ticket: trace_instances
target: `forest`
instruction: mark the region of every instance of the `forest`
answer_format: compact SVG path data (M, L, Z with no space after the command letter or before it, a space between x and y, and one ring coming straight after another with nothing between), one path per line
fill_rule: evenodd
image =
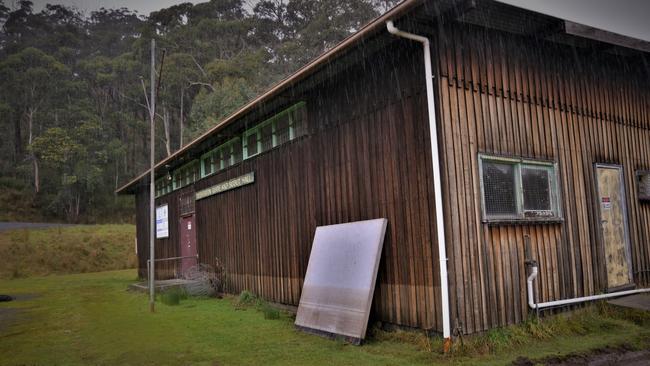
M149 120L144 88L149 89L150 57L150 39L157 40L157 61L165 60L157 73L160 80L155 120L157 161L171 154L239 107L397 3L397 0L213 0L199 4L182 3L144 15L126 8L112 9L101 8L87 13L73 7L49 4L37 12L32 1L0 1L0 199L0 220L40 220L92 223L132 221L132 197L117 196L114 189L149 167Z

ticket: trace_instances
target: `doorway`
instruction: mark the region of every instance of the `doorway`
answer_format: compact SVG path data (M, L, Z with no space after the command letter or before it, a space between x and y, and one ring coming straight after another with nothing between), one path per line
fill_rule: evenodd
M625 191L622 165L615 165L597 164L596 169L599 213L601 228L601 235L604 252L608 291L614 291L628 287L632 284L632 274L630 260L630 249Z
M198 263L198 253L196 235L195 210L195 198L194 191L189 191L179 195L179 206L180 210L179 227L179 234L180 256L183 257L181 260L180 272L181 276L186 273L187 270Z

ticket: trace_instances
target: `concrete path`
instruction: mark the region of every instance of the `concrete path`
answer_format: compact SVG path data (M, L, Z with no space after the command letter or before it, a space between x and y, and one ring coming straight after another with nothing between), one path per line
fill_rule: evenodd
M0 222L0 231L18 229L35 229L55 227L61 226L62 227L71 226L75 226L71 224L51 223L38 223L16 222Z
M644 293L617 298L612 300L608 301L609 304L641 310L650 311L650 292L648 293Z

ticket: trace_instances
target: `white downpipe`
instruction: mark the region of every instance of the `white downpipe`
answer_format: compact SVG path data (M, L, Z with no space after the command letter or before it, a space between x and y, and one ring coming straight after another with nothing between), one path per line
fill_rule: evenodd
M560 306L608 298L617 297L641 293L650 292L650 288L642 289L638 289L618 292L603 294L581 297L569 299L553 301L541 303L535 303L533 289L533 282L538 274L538 269L537 265L532 265L532 271L527 280L528 296L528 305L533 309L540 309Z
M429 38L402 31L395 27L393 21L387 21L387 29L389 33L412 40L423 43L424 53L425 79L427 96L429 126L431 142L434 188L437 236L440 266L441 300L443 327L443 335L445 339L445 344L448 344L451 334L449 307L449 298L446 249L442 200L441 177L438 149L437 125L435 113L435 103L433 87L433 79Z

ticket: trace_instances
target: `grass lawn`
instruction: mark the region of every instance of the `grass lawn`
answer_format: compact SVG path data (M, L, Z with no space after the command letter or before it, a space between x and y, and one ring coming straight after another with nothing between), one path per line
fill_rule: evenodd
M263 313L253 308L237 311L234 298L216 299L186 299L176 306L168 306L158 302L156 314L148 313L147 295L126 291L126 286L136 279L135 269L105 272L0 280L0 293L30 295L21 300L0 304L0 365L212 365L271 364L294 365L367 365L506 364L522 354L532 358L586 350L607 345L629 343L639 346L646 345L650 336L649 321L644 315L622 316L618 310L583 310L569 320L543 320L551 325L543 327L527 325L495 331L465 341L465 347L457 346L452 356L439 354L440 339L433 339L430 344L424 336L404 332L390 333L377 331L367 343L360 347L301 333L294 329L292 318L284 313L278 320L265 319ZM558 334L544 334L554 329ZM482 346L490 349L481 351Z

